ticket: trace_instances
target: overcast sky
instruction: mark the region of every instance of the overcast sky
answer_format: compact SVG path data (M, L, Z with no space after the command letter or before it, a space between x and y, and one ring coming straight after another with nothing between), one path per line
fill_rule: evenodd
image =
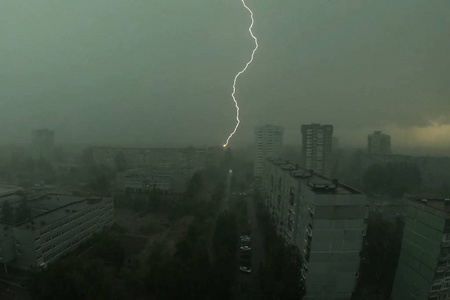
M0 0L0 106L1 144L28 142L31 130L41 128L55 129L58 142L76 142L100 144L125 144L163 146L222 144L235 124L235 110L230 94L233 77L249 59L254 44L248 33L249 15L239 0L79 0L75 1L47 0ZM260 45L253 64L238 82L237 98L240 103L242 124L230 145L240 145L253 142L253 126L268 123L285 126L285 143L297 143L301 140L300 125L313 122L333 124L342 144L365 146L367 134L374 130L382 130L391 134L393 145L450 146L450 0L357 0L322 1L318 0L246 0L256 16L254 30Z

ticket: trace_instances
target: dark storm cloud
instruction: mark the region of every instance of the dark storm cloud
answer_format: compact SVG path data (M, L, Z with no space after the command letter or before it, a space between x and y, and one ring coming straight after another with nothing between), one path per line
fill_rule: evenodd
M221 144L234 126L234 107L230 96L232 79L249 58L253 44L248 34L249 16L238 0L218 0L128 1L122 0L24 1L1 1L0 6L0 115L4 129L4 141L24 141L32 129L46 127L55 129L59 140L101 143L131 143L156 145L199 144ZM260 47L254 62L238 83L238 96L241 106L242 124L234 142L252 141L252 126L263 123L273 123L285 126L287 141L300 140L299 128L301 123L318 122L335 124L337 134L351 140L360 139L363 145L367 131L395 126L404 129L449 124L450 99L450 40L447 35L450 30L450 2L414 0L342 1L262 1L248 0L248 5L254 9L256 22L254 30L259 39Z

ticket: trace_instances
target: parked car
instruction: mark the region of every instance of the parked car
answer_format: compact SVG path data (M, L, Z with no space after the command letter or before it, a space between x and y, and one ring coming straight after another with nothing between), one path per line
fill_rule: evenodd
M250 251L251 249L251 247L249 246L241 246L240 249L244 251Z
M240 272L241 271L245 273L251 273L252 271L250 267L244 266L240 266L239 270L240 268Z
M240 241L243 242L250 242L251 239L250 236L246 235L241 235L240 237Z

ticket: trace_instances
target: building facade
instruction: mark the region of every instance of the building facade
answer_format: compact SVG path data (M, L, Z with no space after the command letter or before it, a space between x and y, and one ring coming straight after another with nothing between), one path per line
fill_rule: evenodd
M384 134L380 131L374 131L373 133L368 135L368 154L384 155L388 155L391 154L391 138L388 134Z
M366 228L367 201L365 195L354 189L284 161L266 160L264 170L263 181L265 204L277 229L277 233L288 243L297 247L302 252L304 264L301 270L307 293L305 299L323 300L340 299L350 299L354 290L357 280L360 261L360 253Z
M283 135L284 131L283 127L271 125L263 125L254 127L255 143L254 173L257 178L262 176L264 161L267 158L272 158L276 159L280 158L282 150L283 144Z
M0 262L6 265L22 269L30 269L44 267L65 253L69 252L88 239L95 233L113 224L114 216L114 206L112 198L92 197L82 197L59 194L49 194L29 201L33 216L24 223L12 225L0 224Z
M333 125L310 124L310 125L301 125L302 139L302 157L301 161L304 167L309 170L312 170L317 173L327 176L331 176L332 154Z
M438 199L406 198L407 207L404 232L401 251L391 297L391 299L396 300L410 299L413 300L443 300L450 299L450 199Z

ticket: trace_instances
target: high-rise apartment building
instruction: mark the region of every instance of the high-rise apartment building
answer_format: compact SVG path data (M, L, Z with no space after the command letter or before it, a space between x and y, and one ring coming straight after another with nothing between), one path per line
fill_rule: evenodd
M307 294L304 299L324 300L343 299L351 299L357 280L360 262L360 253L366 228L365 219L367 211L366 195L352 188L284 161L266 160L263 175L263 194L266 206L276 227L278 235L282 237L286 243L296 246L301 251L304 263L301 271Z
M53 155L54 139L54 131L46 129L42 129L40 130L36 130L32 131L31 138L31 154L34 159L38 159L43 158L51 160Z
M387 155L391 154L391 139L389 135L385 134L384 134L380 131L374 131L374 133L368 135L368 154L372 154Z
M302 137L302 163L305 168L326 176L331 176L331 170L332 146L333 129L333 125L310 124L310 125L301 125Z
M439 300L450 299L450 199L440 199L406 198L407 207L404 232L401 251L391 297L394 300L401 300L405 299L416 300Z
M255 151L254 174L256 177L260 177L262 175L264 160L267 158L280 158L283 144L283 136L284 130L281 126L267 125L261 126L256 126L254 130L255 138Z

